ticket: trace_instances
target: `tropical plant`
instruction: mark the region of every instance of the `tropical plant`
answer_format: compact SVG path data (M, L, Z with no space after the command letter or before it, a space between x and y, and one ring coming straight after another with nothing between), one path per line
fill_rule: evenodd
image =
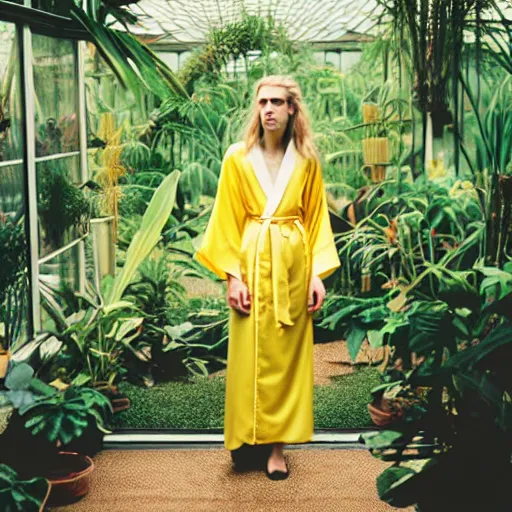
M140 333L140 328L144 319L133 303L121 299L127 287L133 278L139 266L154 248L173 207L180 172L174 172L166 178L155 192L138 229L128 249L123 267L113 281L106 280L102 291L95 291L89 296L79 294L88 304L88 308L67 317L48 287L40 287L46 308L58 328L53 334L64 342L66 347L60 362L65 369L67 379L75 378L73 382L108 382L111 386L123 371L121 363L124 351L132 348L130 344Z
M185 378L192 374L208 375L207 364L217 365L225 355L221 350L227 340L222 332L227 322L225 303L213 309L202 303L196 308L193 304L195 299L186 300L186 289L182 281L183 277L205 277L195 271L188 259L191 255L180 259L171 256L171 249L165 249L162 255L146 260L139 269L138 276L127 288L125 298L133 302L144 312L145 318L140 335L134 343L134 349L127 353L125 364L129 372L128 378L133 381L143 382L149 386L159 380L180 379Z
M93 389L73 386L61 391L54 387L48 385L34 377L34 369L25 363L20 363L13 366L7 375L5 383L6 391L1 391L2 406L10 405L26 420L25 427L31 431L33 435L43 435L52 443L68 444L73 440L82 436L86 429L92 426L105 433L109 432L105 427L111 418L112 408L108 399L103 395Z
M379 0L379 3L391 17L392 31L396 36L401 38L402 45L396 48L404 49L410 61L414 76L413 91L420 111L424 117L424 129L426 125L426 114L430 113L432 118L434 137L442 136L444 126L450 122L458 115L457 111L451 113L449 107L449 83L453 83L456 91L458 73L460 68L462 51L464 44L464 30L472 26L471 19L480 15L491 2L470 0L450 0L442 2L434 0L417 0L411 1L399 0L392 2Z
M337 237L340 257L348 262L343 274L345 281L341 284L345 292L353 293L356 284L362 292L376 291L379 287L388 288L411 282L430 264L443 261L450 268L471 268L481 254L479 246L483 236L484 215L477 191L469 182L457 182L449 189L446 185L427 182L425 186L419 181L413 185L402 184L402 195L395 197L396 180L390 180L367 190L363 200L356 203L353 218L356 222L354 229Z
M60 451L93 455L101 446L104 434L110 432L105 428L112 418L112 406L108 398L94 389L65 385L58 379L50 385L35 377L33 368L25 363L16 363L10 369L5 381L6 391L0 391L0 408L10 416L7 427L0 437L0 460L18 471L25 477L43 476L49 477L62 466Z
M161 99L174 95L186 96L187 94L180 82L171 71L147 46L140 42L128 32L117 31L108 27L110 16L124 25L136 22L136 17L121 5L100 0L87 0L85 11L70 0L68 0L70 15L79 22L89 34L91 39L106 62L115 74L121 85L131 90L138 98L145 88Z
M386 382L373 391L381 396L385 389L420 390L425 399L402 404L384 431L363 435L362 439L375 457L394 463L376 479L380 498L394 506L405 507L416 503L422 512L453 510L454 506L468 511L479 510L491 501L495 511L506 511L508 504L505 482L511 477L512 384L507 363L510 359L512 336L510 309L512 297L512 275L509 267L504 270L484 267L465 274L451 275L445 301L434 302L414 301L405 309L403 300L395 300L389 307L399 315L399 319L388 318L384 330L389 334L388 342L396 352L386 374ZM434 496L426 490L426 482L430 488L434 484L439 493ZM414 353L418 358L413 365L405 365Z
M512 98L510 75L500 85L494 94L484 115L480 113L475 95L471 88L461 76L460 80L473 108L473 113L479 130L475 138L476 156L473 169L480 172L489 181L486 208L486 232L485 255L487 264L500 266L504 264L509 242L509 235L512 216L512 178L510 174L510 165L512 157L512 110L509 105ZM463 141L460 141L461 148L467 156L467 151Z
M22 510L28 512L42 512L50 491L50 484L45 478L39 477L28 480L22 480L16 471L6 464L0 464L0 501L4 512L13 512Z
M111 418L112 408L109 399L95 389L71 386L63 392L57 393L53 396L38 400L24 409L22 416L28 415L30 419L25 423L25 427L31 430L32 434L45 436L51 442L56 442L65 445L82 436L86 429L93 425L100 431L104 433L111 433L105 428Z
M264 17L248 14L243 11L241 20L233 22L217 28L212 28L206 37L206 44L191 55L180 71L178 76L190 95L194 90L194 83L200 79L207 79L215 84L219 79L222 68L226 65L229 59L243 58L245 62L246 73L249 67L248 54L255 51L266 54L276 51L286 54L290 54L293 47L287 36L285 28L277 23L272 16Z

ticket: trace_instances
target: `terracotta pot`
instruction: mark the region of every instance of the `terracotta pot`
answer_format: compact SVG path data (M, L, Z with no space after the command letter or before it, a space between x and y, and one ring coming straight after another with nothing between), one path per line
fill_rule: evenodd
M51 490L48 502L49 506L57 506L70 504L75 502L88 493L90 485L90 475L94 468L94 464L91 458L85 455L69 452L60 452L58 457L60 467L54 469L45 476L51 484Z
M110 399L114 413L129 409L131 405L129 399L121 395L117 386L115 385L111 385L107 382L100 381L93 384L93 388L100 392Z
M389 402L385 398L379 397L374 400L367 406L372 420L374 424L380 427L388 426L397 420L402 416L401 411L393 411L389 405Z
M362 140L363 156L363 160L365 164L381 165L389 163L389 141L387 137L370 137Z
M39 512L44 512L46 509L47 511L46 507L50 494L51 494L52 486L51 482L49 482L48 490L46 495L41 504L41 506L39 510Z
M129 399L127 398L112 398L111 402L113 409L114 414L130 408L131 404Z

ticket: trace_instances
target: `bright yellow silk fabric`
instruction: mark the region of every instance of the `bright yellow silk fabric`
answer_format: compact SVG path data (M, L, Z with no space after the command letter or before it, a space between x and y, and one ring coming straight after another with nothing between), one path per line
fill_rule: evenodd
M250 316L243 316L233 310L230 314L224 433L225 447L232 451L243 444L300 443L311 441L313 433L313 332L311 315L307 312L308 292L311 273L324 278L339 266L339 258L333 241L320 166L317 161L304 159L297 155L296 165L278 208L271 218L262 217L267 199L247 158L243 147L239 147L223 160L217 195L211 217L196 259L224 280L230 274L243 280L248 286L252 299Z

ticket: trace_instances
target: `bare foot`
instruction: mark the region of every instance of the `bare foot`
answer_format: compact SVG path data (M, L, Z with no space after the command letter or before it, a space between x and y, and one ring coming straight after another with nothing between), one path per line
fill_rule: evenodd
M288 472L286 464L284 457L283 450L284 443L276 443L273 447L272 452L268 460L267 465L268 472L271 473L277 470L277 471Z

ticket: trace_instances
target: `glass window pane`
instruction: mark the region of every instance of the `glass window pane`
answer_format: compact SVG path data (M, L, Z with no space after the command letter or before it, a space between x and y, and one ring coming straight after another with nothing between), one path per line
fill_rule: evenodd
M70 290L75 291L79 291L79 259L80 243L66 251L58 255L47 262L39 265L39 278L46 292L53 291L52 296L59 302L62 307L66 307L66 303L63 298L66 291ZM53 322L44 307L44 301L43 299L41 311L41 323L43 330L54 327Z
M340 59L340 53L336 52L326 52L325 63L332 66L337 70L341 70Z
M0 166L0 214L12 214L20 217L23 206L23 200L24 186L23 165L18 165Z
M63 0L32 0L32 7L36 9L55 14L68 17L70 16L68 2L64 2ZM83 0L74 0L74 3L80 6Z
M0 161L14 160L22 157L22 131L21 127L22 113L22 108L19 77L20 63L16 33L14 24L0 21Z
M75 43L65 40L59 40L39 35L33 35L33 49L36 131L36 156L43 156L79 150L78 107L77 85L75 70L76 66L75 57Z
M11 214L0 209L0 347L4 350L12 350L17 344L25 342L28 338L28 286L26 237L23 219Z
M89 214L89 202L84 191L78 188L80 172L79 156L46 161L36 163L39 228L40 256L42 257L69 243L86 232L86 221Z
M120 130L124 124L131 126L146 122L150 114L150 110L143 111L131 91L122 87L116 77L106 64L97 51L94 45L87 44L85 55L85 82L87 114L87 132L88 148L103 148L108 144L118 146L119 142L124 140L126 130Z
M358 51L351 51L349 52L347 51L342 53L341 60L341 71L345 73L350 70L350 68L359 62L361 58L362 52Z

